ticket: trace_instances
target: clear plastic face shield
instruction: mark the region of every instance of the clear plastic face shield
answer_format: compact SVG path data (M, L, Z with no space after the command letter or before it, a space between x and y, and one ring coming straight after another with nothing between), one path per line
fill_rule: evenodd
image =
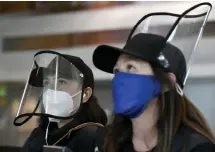
M33 64L30 75L26 84L19 107L14 123L16 126L20 126L29 120L33 116L48 116L49 120L56 122L62 119L71 119L76 112L78 111L81 104L82 99L83 79L83 75L73 63L65 58L64 56L58 53L50 51L43 51L36 54L34 58ZM34 98L34 102L29 105L28 102Z
M169 43L178 48L183 54L185 58L187 66L187 72L185 77L183 81L183 85L185 84L189 71L193 54L197 48L198 43L201 38L203 31L209 15L212 8L212 4L206 2L205 3L201 3L196 5L185 11L181 14L177 14L165 12L161 12L153 13L145 15L142 19L139 20L132 30L130 34L128 39L129 39L136 35L140 33L148 33L162 36L166 39L166 43ZM178 64L178 68L180 68L180 64Z

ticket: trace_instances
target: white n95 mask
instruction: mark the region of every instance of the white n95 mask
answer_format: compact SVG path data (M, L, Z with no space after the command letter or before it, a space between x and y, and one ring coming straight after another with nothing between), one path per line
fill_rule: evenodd
M65 92L61 91L56 91L49 89L48 89L44 92L43 97L43 104L45 109L45 113L48 114L61 117L66 117L70 116L71 113L78 109L79 106L75 106L73 99L74 95L75 96L82 92L80 91L72 96ZM58 119L50 118L49 117L49 121L55 122L59 122L59 120Z

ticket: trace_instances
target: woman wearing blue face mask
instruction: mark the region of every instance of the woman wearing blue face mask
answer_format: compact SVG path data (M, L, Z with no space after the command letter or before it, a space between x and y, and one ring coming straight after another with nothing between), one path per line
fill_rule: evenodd
M33 130L30 136L25 143L21 151L26 152L43 152L43 145L67 147L74 152L90 151L94 152L95 135L98 128L107 124L107 117L105 113L98 103L97 99L94 95L94 77L90 68L78 57L51 51L42 51L35 54L33 67L25 88L14 124L20 126L27 122L31 117L39 116L40 119L38 127ZM35 104L33 108L34 110L29 112L27 105L29 97L35 97Z
M195 6L181 15L166 13L154 13L144 16L134 27L126 44L123 49L105 45L97 47L93 55L93 61L95 66L101 70L110 73L114 73L114 77L112 81L112 92L115 117L112 124L99 132L96 150L107 152L198 152L215 152L215 141L213 135L201 113L188 99L183 93L182 89L189 69L186 64L186 59L183 53L191 54L200 38L199 32L206 22L195 22L195 28L190 27L186 31L187 24L179 24L185 14L187 18L202 17L201 15L193 16L188 16L187 13L198 6L209 5L206 3ZM165 20L165 17L173 17L174 22L165 35L165 28L163 28L149 25L148 21L138 28L141 22L151 17L157 17L163 14L162 19ZM187 35L190 30L192 35ZM184 53L178 48L183 48ZM189 41L191 36L193 40ZM187 49L185 44L189 46Z

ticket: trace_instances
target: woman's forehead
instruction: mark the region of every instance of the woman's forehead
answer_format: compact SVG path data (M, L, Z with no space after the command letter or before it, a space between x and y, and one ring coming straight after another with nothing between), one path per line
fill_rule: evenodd
M136 57L129 55L125 54L121 54L118 59L116 65L119 64L126 62L131 61L139 63L149 63L145 61Z
M44 78L46 79L53 80L53 81L58 80L62 80L63 79L67 81L68 82L70 82L74 84L80 84L81 83L80 80L76 79L68 78L62 76L58 76L56 79L56 76L52 75L48 75Z
M56 75L58 76L51 74L49 75L47 75L43 78L52 79L64 79L68 81L77 81L78 83L78 79L66 76L60 75Z

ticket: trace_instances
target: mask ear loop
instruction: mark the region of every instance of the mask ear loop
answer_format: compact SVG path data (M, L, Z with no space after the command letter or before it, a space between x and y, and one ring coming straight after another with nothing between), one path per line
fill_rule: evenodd
M179 95L183 96L183 91L180 86L176 83L176 90Z
M72 98L76 96L81 93L82 93L82 90L79 91L70 97L72 97ZM80 107L76 107L76 108L69 111L69 113L71 113L79 108Z
M76 96L82 92L82 90L79 91L71 96L72 98Z
M48 147L48 133L50 122L50 120L48 124L49 125L47 125L45 137L46 144Z

